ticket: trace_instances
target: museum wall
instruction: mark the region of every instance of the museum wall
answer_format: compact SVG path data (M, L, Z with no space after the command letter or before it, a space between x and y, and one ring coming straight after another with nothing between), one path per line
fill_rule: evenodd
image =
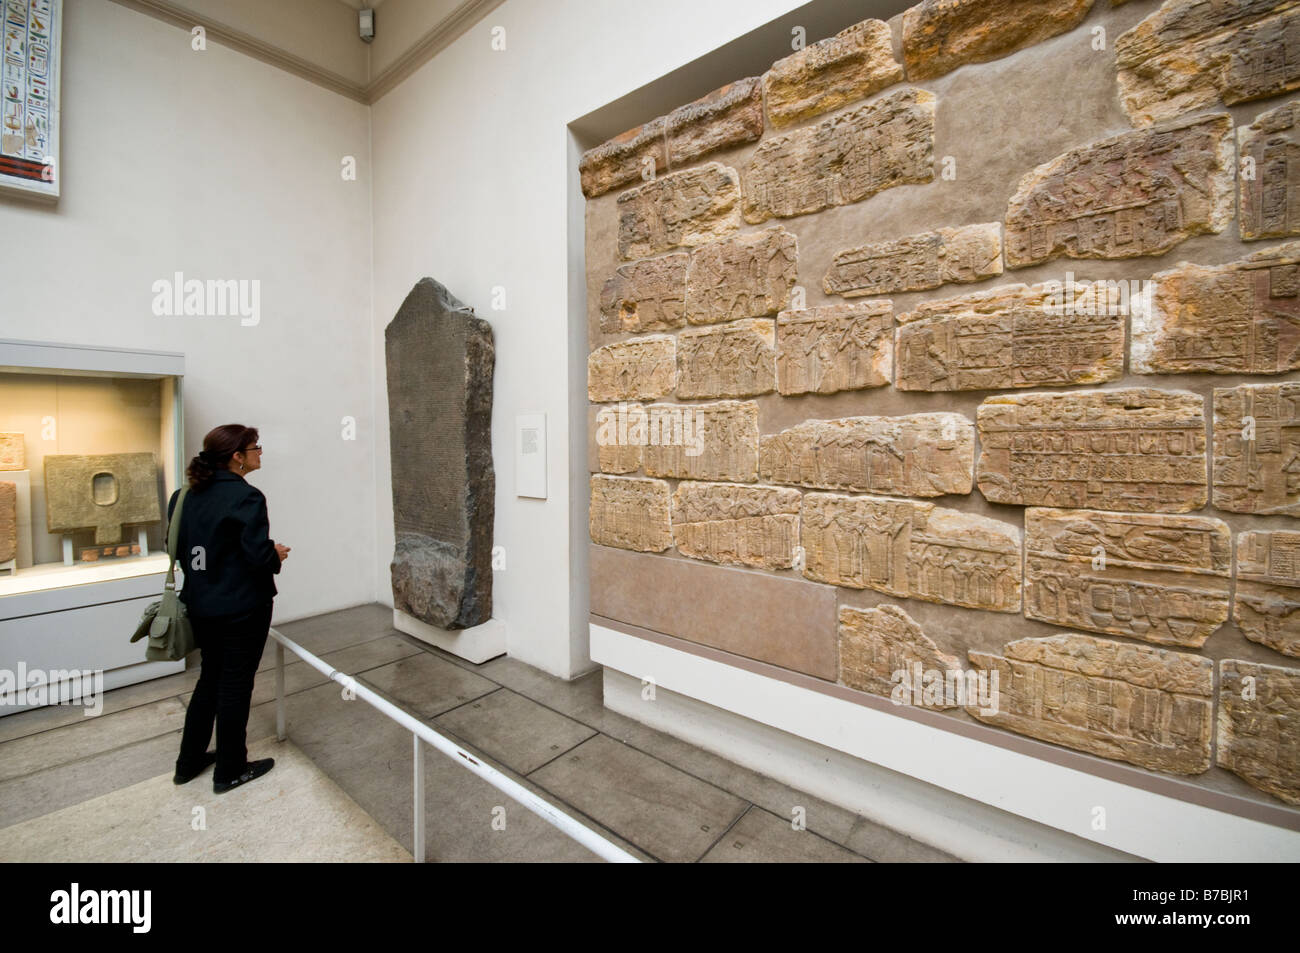
M62 106L63 194L56 205L0 197L0 269L4 290L0 311L0 337L81 345L182 352L186 355L185 432L187 460L210 427L233 420L261 427L265 467L251 479L268 497L273 535L295 550L278 583L277 622L372 601L376 586L370 309L370 193L368 108L215 43L194 52L189 33L106 0L69 0L65 5ZM187 278L260 280L260 308L256 325L235 316L155 316L153 283L180 272ZM349 154L357 159L357 180L343 180L341 162ZM356 440L344 440L342 419L356 417Z
M774 63L761 61L707 98L639 116L640 124L581 156L586 232L592 615L723 651L740 667L755 660L818 681L824 693L899 700L900 670L912 685L903 698L963 724L1059 745L1259 803L1300 805L1300 563L1300 382L1300 144L1294 51L1300 16L1278 4L1063 0L989 5L930 0L887 22L869 21ZM951 672L1000 676L1000 700L953 699Z
M496 349L492 428L496 491L495 543L504 549L505 568L494 573L493 614L508 624L509 655L564 678L588 668L586 605L570 594L581 591L586 571L571 564L570 528L575 487L580 519L585 519L586 474L570 472L570 440L585 441L585 433L569 433L570 386L585 379L584 358L570 357L567 208L577 179L568 151L567 124L797 6L784 0L638 3L528 2L509 0L374 105L374 395L376 420L387 420L382 332L417 279L425 274L436 279L493 325ZM515 496L514 425L516 414L545 412L548 420L547 501ZM391 605L387 579L393 547L388 435L382 426L376 431L377 598ZM504 27L506 50L492 50L492 27ZM505 310L493 310L493 288L503 288Z

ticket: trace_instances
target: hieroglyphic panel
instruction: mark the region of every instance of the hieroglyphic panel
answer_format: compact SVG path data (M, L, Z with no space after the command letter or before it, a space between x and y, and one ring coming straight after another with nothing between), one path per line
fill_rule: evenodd
M1002 612L1020 612L1021 600L1020 530L1009 524L924 503L880 497L852 497L829 494L805 493L801 515L801 543L805 551L804 575L815 581L859 589L871 589L897 596Z
M1112 390L995 396L982 402L977 419L982 448L975 476L981 492L989 502L1131 511L1186 512L1203 507L1207 498L1206 436L1202 397L1191 392L1130 388Z
M1242 166L1239 176L1240 236L1244 241L1300 235L1300 100L1294 100L1284 105L1259 115L1252 124L1238 129L1238 143Z
M754 401L721 401L716 403L687 405L655 404L647 406L648 434L643 453L644 469L648 476L699 480L753 483L758 479L758 407Z
M831 305L796 311L781 311L777 320L777 388L783 396L810 393L826 394L884 386L891 382L893 366L893 339L892 302L884 299L854 304Z
M1191 654L1070 633L1044 638L1021 639L1005 645L1002 656L970 650L971 663L998 674L997 712L988 713L968 705L967 712L980 720L1032 737L1151 769L1182 774L1198 774L1210 768L1211 706L1213 661Z
M974 458L974 426L964 415L940 412L893 417L864 417L808 421L790 429L760 438L760 478L769 482L828 489L927 497L971 493Z
M665 117L660 117L646 124L636 127L585 152L579 162L580 181L584 196L590 199L605 193L616 187L641 178L651 168L655 174L662 174L667 168L665 141Z
M691 324L706 324L771 315L788 306L792 290L797 280L797 242L795 236L778 225L768 229L708 244L691 252L687 271L685 315Z
M710 242L738 229L740 225L740 180L735 170L714 161L698 167L665 175L651 182L620 194L617 200L619 219L617 245L621 259L643 258L680 247L692 247Z
M55 454L44 456L45 497L48 532L52 534L71 534L80 530L94 529L96 545L116 544L123 540L123 527L158 523L162 517L159 499L158 468L153 454L149 452L83 455Z
M601 329L604 333L659 331L681 327L686 323L684 310L688 253L683 252L623 265L606 281L601 294Z
M913 619L900 607L884 604L868 609L840 606L838 622L839 644L839 681L849 688L889 697L899 681L893 677L898 671L908 671L919 662L924 670L960 670L963 663L956 657L942 652ZM935 707L946 708L955 706L941 702Z
M676 384L675 339L668 335L655 335L606 345L593 351L588 357L588 399L595 403L613 401L658 398L671 393Z
M1068 301L1060 282L1009 285L955 298L924 302L914 311L899 315L895 348L898 360L896 385L900 390L932 391L976 390L1095 383L1121 378L1123 371L1125 311L1117 282L1071 283Z
M1139 374L1202 372L1225 374L1273 374L1300 368L1300 241L1256 252L1244 260L1220 266L1204 266L1186 263L1154 275L1150 300L1133 311L1131 370Z
M24 434L20 432L0 433L0 471L21 470L26 468Z
M590 534L593 543L644 552L662 552L672 545L669 485L661 480L616 476L593 475L591 479Z
M833 36L810 45L776 62L764 76L768 114L774 127L781 128L810 117L840 108L902 80L904 70L894 57L891 28L881 20L871 19L853 25Z
M1250 531L1237 536L1237 567L1233 618L1245 637L1287 655L1300 658L1300 533L1283 531Z
M721 563L772 569L787 569L793 565L798 536L798 518L801 494L797 490L723 483L682 482L674 493L672 501L673 538L677 549L686 556Z
M1232 512L1300 516L1300 381L1280 384L1248 385L1214 390L1214 473L1213 506Z
M619 405L601 408L596 414L596 434L597 454L600 472L610 474L623 474L632 473L640 469L642 461L642 449L646 441L648 430L648 416L643 405L636 403L620 403Z
M718 150L756 140L761 137L764 128L762 86L758 77L750 77L726 85L691 103L673 110L667 117L669 160L674 169Z
M1300 9L1290 0L1170 0L1114 42L1121 102L1133 123L1150 123L1220 103L1230 105L1275 95L1300 86Z
M1220 663L1220 682L1216 763L1238 775L1252 785L1290 804L1300 805L1300 669L1276 666L1225 658Z
M1231 538L1227 524L1214 518L1055 509L1028 508L1025 515L1025 616L1063 626L1130 637L1157 644L1199 647L1228 619Z
M747 319L719 326L689 329L679 334L677 347L678 363L677 395L678 399L725 397L743 397L768 393L775 389L775 323L769 319Z
M879 98L848 113L842 113L827 121L761 142L742 174L745 221L755 225L774 217L789 217L856 202L899 184L932 182L935 96L926 90L908 88Z
M1024 176L1009 204L1005 222L1004 251L1008 268L1041 263L1058 257L1116 259L1162 254L1193 235L1223 232L1234 213L1234 149L1231 118L1224 114L1179 120L1163 126L1129 132L1068 151Z
M872 243L836 253L823 283L826 294L854 297L933 289L950 282L971 283L1002 274L1001 222L944 228L899 239Z

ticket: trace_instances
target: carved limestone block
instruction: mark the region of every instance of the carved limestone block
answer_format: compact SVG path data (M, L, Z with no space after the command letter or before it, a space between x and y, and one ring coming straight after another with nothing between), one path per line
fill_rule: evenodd
M673 537L677 549L686 556L713 562L771 569L788 569L793 565L798 536L798 519L801 495L797 490L723 483L681 482L673 495L672 506Z
M804 575L815 581L859 589L871 589L896 596L1002 612L1019 613L1021 604L1020 530L1002 522L925 503L879 497L853 497L815 493L804 494L801 516L801 543L805 551Z
M642 462L642 451L648 435L648 416L643 405L636 403L620 403L619 405L601 408L596 414L596 433L597 453L600 471L607 474L629 474L640 469Z
M696 480L748 483L756 482L758 470L758 407L754 401L721 401L709 404L652 404L647 407L647 442L643 452L644 470L648 476Z
M1191 236L1224 231L1234 212L1234 153L1231 118L1225 114L1181 119L1162 126L1125 133L1071 150L1025 174L1008 206L1004 243L1007 266L1013 268L1042 263L1063 256L1078 259L1118 259L1163 254Z
M19 432L0 432L0 471L6 471L26 469L24 434Z
M769 319L747 319L718 326L688 329L679 334L677 347L678 365L677 394L678 399L727 397L734 398L770 393L775 387L775 323Z
M665 481L621 476L592 475L591 479L590 534L593 543L644 552L662 552L672 545L669 485Z
M704 245L691 252L687 271L685 312L688 321L696 326L775 314L789 304L792 289L797 281L797 242L795 236L778 225L768 229Z
M123 540L122 526L151 524L161 521L157 465L152 452L81 455L47 455L44 459L45 495L48 533L54 534L72 533L81 530L94 529L96 545L116 544Z
M1170 0L1114 42L1121 102L1133 123L1148 124L1221 103L1230 105L1275 95L1300 86L1300 61L1295 52L1300 46L1300 8L1282 0Z
M768 113L774 127L781 128L810 117L835 110L872 94L903 79L903 69L894 56L891 30L888 24L878 19L869 19L849 27L834 36L812 44L776 62L764 76Z
M962 669L961 660L940 650L915 621L900 607L885 604L869 609L840 606L838 622L839 646L839 681L849 688L886 697L890 697L899 681L893 676L899 671L909 672L917 662L926 670L950 671ZM935 707L945 708L956 707L942 702Z
M977 417L982 449L975 476L981 492L989 502L1114 510L1182 513L1201 508L1207 500L1206 438L1202 396L1190 392L1129 388L1109 390L995 396L982 402Z
M688 254L682 252L623 265L606 281L601 294L601 331L606 333L660 331L682 327L686 323L684 311Z
M588 399L594 403L642 399L654 399L671 393L676 385L676 351L674 337L667 335L655 335L614 343L597 349L588 356Z
M1268 665L1241 660L1225 659L1220 662L1217 750L1217 764L1237 774L1253 786L1293 805L1300 805L1300 759L1295 755L1300 748L1300 669Z
M854 297L933 289L950 282L963 283L977 282L1003 273L1000 222L951 228L944 228L899 239L872 243L838 252L824 279L824 289L827 294Z
M616 187L641 178L646 169L653 167L655 174L662 174L667 168L665 145L665 117L661 117L629 130L610 140L585 152L579 162L580 181L584 196L590 199L605 193Z
M751 77L728 84L691 103L673 110L667 117L668 148L671 167L675 169L716 151L759 139L764 129L762 86L759 77Z
M1256 252L1244 260L1221 266L1203 266L1186 263L1154 275L1150 300L1133 311L1132 371L1141 374L1201 372L1224 374L1273 374L1300 368L1300 241Z
M935 96L926 90L907 88L874 100L850 112L840 114L821 123L769 139L759 145L742 174L745 221L756 225L774 217L785 218L858 202L885 189L904 184L932 182Z
M1294 100L1282 106L1259 115L1252 124L1238 129L1238 150L1242 167L1238 176L1240 213L1239 224L1242 241L1300 235L1300 100Z
M1059 281L1033 285L1008 285L968 295L925 302L914 311L899 315L895 348L898 359L896 386L902 390L927 391L981 390L1094 383L1118 379L1123 375L1125 310L1119 288L1104 282L1070 284L1068 296Z
M826 489L926 497L971 493L974 458L974 425L962 414L941 412L892 417L863 417L809 421L779 433L760 438L760 474L763 481Z
M1226 523L1208 517L1135 514L1081 510L1028 508L1025 515L1025 616L1063 626L1125 636L1153 643L1198 648L1228 619L1231 537Z
M1238 534L1236 584L1233 618L1245 637L1289 656L1300 657L1300 533L1284 531L1251 531Z
M903 53L909 79L918 80L941 76L965 64L981 63L1000 58L1072 29L1085 17L1094 0L1000 0L995 5L979 0L922 0L903 13Z
M1211 706L1213 661L1196 655L1070 633L1044 638L1021 639L1005 645L1002 656L974 651L968 652L971 663L998 674L997 712L990 714L969 706L967 712L980 720L1038 739L1154 770L1183 774L1199 774L1210 768Z
M1231 512L1300 516L1300 382L1279 383L1214 389L1214 471L1213 506Z
M618 195L619 224L617 241L619 256L624 260L649 257L676 248L697 246L717 239L740 228L740 180L735 170L714 161L695 168L668 174Z
M17 552L17 486L14 482L0 481L0 566L15 559Z
M777 388L783 396L810 393L825 394L885 386L891 382L893 366L893 337L892 302L884 299L853 304L831 305L796 311L781 311L777 320Z

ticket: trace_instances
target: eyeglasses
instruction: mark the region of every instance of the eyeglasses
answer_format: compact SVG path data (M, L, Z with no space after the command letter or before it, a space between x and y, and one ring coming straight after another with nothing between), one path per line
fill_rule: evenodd
M244 448L243 452L247 452L256 451L261 452L263 448L261 445L255 445L250 447Z

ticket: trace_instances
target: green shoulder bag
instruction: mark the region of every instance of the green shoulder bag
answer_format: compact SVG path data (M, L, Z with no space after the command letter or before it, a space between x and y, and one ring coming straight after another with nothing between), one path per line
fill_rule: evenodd
M183 507L189 487L185 486L180 492L169 528L167 549L170 560L162 599L152 603L145 609L140 622L130 641L135 642L147 636L146 661L177 661L183 659L197 647L185 606L179 599L175 585L176 548Z

